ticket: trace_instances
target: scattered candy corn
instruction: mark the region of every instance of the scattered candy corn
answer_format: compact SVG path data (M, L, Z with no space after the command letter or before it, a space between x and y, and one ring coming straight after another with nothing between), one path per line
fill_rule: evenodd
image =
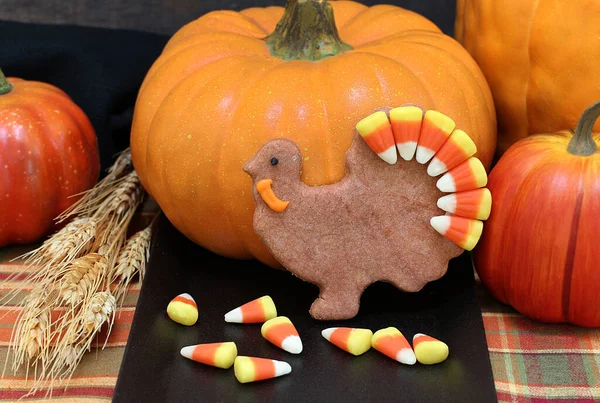
M416 360L415 354L412 349L409 343L399 330L394 327L390 327L376 331L371 341L373 348L387 356L401 363L409 365L415 364Z
M167 309L167 313L170 319L183 325L190 326L194 325L198 318L198 311L197 306L193 298L188 293L183 293L174 298L168 305Z
M391 126L386 113L382 111L378 111L368 116L357 123L356 128L367 144L381 159L390 164L395 164L397 160L396 148Z
M342 328L329 328L322 331L322 336L333 344L342 349L356 356L363 354L371 348L371 339L373 335L372 331L368 329L348 328L340 327Z
M389 115L396 146L400 155L404 160L408 161L412 159L416 151L423 118L423 113L422 109L416 106L402 106L390 110Z
M262 325L261 332L262 336L271 343L284 350L293 354L298 354L302 352L303 346L301 340L297 331L290 319L284 316L280 316L269 320Z
M456 126L453 120L439 112L433 110L429 110L425 114L420 132L416 154L416 159L419 163L424 164L428 162L440 148L448 138Z
M245 383L258 381L277 377L289 374L292 370L291 366L286 362L269 359L243 356L239 356L235 359L234 366L234 370L235 376L240 383Z
M180 352L182 356L191 360L220 368L227 369L232 366L237 355L237 348L235 342L225 342L221 343L200 344L183 347Z
M463 131L458 129L453 131L447 141L446 141L435 155L428 166L427 173L431 176L437 176L453 168L466 160L475 154L477 150L476 146L472 139Z
M487 184L487 175L484 167L480 160L476 157L472 157L452 169L445 174L438 180L436 185L441 192L457 192L471 190L483 187Z
M274 303L270 296L264 296L249 302L239 307L232 310L225 315L225 321L232 323L262 323L277 316L277 311Z
M482 234L483 224L481 221L450 215L446 215L444 216L440 216L432 217L430 221L433 228L442 235L463 249L470 251L475 247Z
M437 206L441 209L445 211L465 218L469 218L481 220L486 220L489 216L491 211L492 199L490 191L486 188L482 188L469 191L449 194L438 199Z
M428 365L440 363L446 360L449 354L449 349L447 345L441 341L432 337L420 333L413 336L413 343L414 351L417 359L420 363Z

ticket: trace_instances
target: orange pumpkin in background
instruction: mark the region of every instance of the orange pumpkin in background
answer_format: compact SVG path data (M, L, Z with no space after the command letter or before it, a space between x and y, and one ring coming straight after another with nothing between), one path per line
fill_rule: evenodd
M600 244L600 152L596 146L600 141L600 134L592 134L592 128L600 113L600 102L588 108L581 118L574 134L567 132L532 136L518 142L505 153L490 174L487 187L492 194L493 208L475 252L476 269L481 279L495 297L533 319L549 322L566 322L589 327L600 327Z
M600 59L600 0L514 0L509 2L489 0L457 0L456 37L476 60L486 77L492 91L498 117L498 156L505 152L513 143L529 135L537 133L549 133L574 128L582 110L600 98L600 75L597 70ZM596 123L595 129L600 132L600 123Z
M96 183L100 168L97 140L93 127L84 112L61 90L49 84L7 77L0 71L0 246L15 243L30 243L55 229L54 218L75 202L78 198L70 197L90 188Z
M254 233L252 223L254 205L251 194L251 179L241 168L267 140L279 137L288 137L300 146L305 159L302 180L311 186L338 182L344 175L345 154L352 142L356 121L381 107L414 103L454 117L457 124L472 136L478 147L478 157L489 167L495 146L496 128L495 113L490 91L477 65L461 46L420 15L392 5L365 6L351 1L289 0L285 10L281 7L253 8L241 11L217 11L209 13L185 26L174 35L148 73L139 93L135 108L131 142L134 165L146 189L151 193L172 223L190 239L219 254L236 258L257 258L271 266L279 266Z

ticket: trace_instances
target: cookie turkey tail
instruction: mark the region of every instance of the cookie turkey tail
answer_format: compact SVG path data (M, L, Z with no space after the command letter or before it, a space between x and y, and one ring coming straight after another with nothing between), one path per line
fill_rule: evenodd
M363 119L356 125L356 129L369 147L383 160L389 164L397 164L397 152L403 160L410 161L414 158L420 164L428 164L427 173L433 177L441 175L436 185L440 191L449 194L440 198L436 205L447 214L431 218L431 225L436 231L462 248L468 250L474 249L481 235L484 221L489 217L492 203L491 193L485 187L487 183L487 174L480 160L473 155L477 152L476 144L464 131L457 129L454 121L449 117L437 111L431 110L424 112L419 106L405 105L390 110L389 115L382 111L375 112Z

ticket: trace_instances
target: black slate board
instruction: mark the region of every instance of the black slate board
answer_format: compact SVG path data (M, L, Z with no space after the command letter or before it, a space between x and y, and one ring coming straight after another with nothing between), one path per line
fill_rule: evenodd
M465 254L451 262L448 274L415 294L402 293L388 284L378 283L370 287L363 296L360 314L352 320L341 322L318 322L309 317L308 308L318 293L317 288L294 277L287 272L270 269L254 261L238 261L219 257L188 241L163 216L157 221L150 259L115 391L114 402L400 402L497 402L480 309L475 298L471 255ZM450 356L446 362L433 366L399 364L373 350L359 357L349 355L321 338L321 330L331 326L365 327L374 330L395 325L411 340L414 333L426 333L444 340L450 346ZM242 385L235 380L233 369L221 370L190 361L179 355L179 349L185 345L234 340L241 355L267 357L289 362L293 368L292 374L277 379ZM233 307L266 294L273 296L280 315L289 316L300 333L304 346L303 354L295 356L278 349L261 338L260 325L238 325L225 323L222 316ZM173 297L186 291L195 298L200 311L198 323L190 328L173 323L166 315L166 306Z

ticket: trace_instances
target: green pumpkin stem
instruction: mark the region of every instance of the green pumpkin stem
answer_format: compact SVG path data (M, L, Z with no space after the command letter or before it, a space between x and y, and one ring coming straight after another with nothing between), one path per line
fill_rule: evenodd
M334 19L334 14L331 4L326 0L288 0L285 9L284 14L273 33L266 38L266 42L271 50L271 54L285 60L305 60L316 61L345 52L354 48L340 39Z
M598 148L593 138L593 128L597 119L600 117L600 101L598 101L585 110L579 120L573 136L568 145L567 150L570 154L581 156L588 156L594 154Z
M3 95L9 93L12 89L12 85L9 83L1 69L0 70L0 95Z

